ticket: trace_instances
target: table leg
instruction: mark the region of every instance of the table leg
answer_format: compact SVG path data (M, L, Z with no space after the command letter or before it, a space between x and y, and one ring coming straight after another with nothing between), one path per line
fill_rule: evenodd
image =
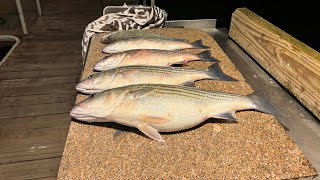
M41 7L40 0L36 0L36 3L39 17L40 16L42 16L42 12Z
M21 0L16 0L17 9L19 14L21 24L24 34L28 34L25 21L24 18L24 16L20 1Z

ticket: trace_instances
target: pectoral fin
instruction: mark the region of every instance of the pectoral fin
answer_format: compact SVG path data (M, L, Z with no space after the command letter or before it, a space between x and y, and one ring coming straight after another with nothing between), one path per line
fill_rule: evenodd
M219 114L213 115L214 118L218 118L222 119L235 121L236 119L235 115L234 117L235 113L235 112L230 111L228 112L224 112Z
M181 84L182 86L186 86L195 87L196 86L194 81L188 81L186 82Z
M165 142L165 141L161 136L157 130L147 124L143 122L137 122L136 125L137 128L147 136L150 138L160 142Z
M118 141L121 139L121 135L122 137L125 133L129 133L127 131L117 130L113 135L113 141Z

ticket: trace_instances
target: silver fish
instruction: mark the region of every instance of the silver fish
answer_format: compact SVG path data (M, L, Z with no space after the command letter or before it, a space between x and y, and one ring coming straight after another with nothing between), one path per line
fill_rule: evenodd
M201 49L205 49L209 48L209 47L202 45L202 41L200 40L190 43L182 41L176 40L170 40L151 38L131 38L129 39L116 41L109 44L104 47L102 51L105 53L114 53L137 49L149 49L170 50L177 50L194 48Z
M122 40L126 40L132 38L155 38L159 39L172 40L172 39L181 41L185 41L186 40L173 38L167 36L155 33L148 32L141 30L119 30L121 31L116 31L103 36L101 39L101 42L105 44L108 44L117 41Z
M98 73L95 74L79 83L75 88L80 92L88 94L98 93L105 90L109 89L128 85L139 84L160 84L183 85L194 85L194 81L205 79L219 80L230 81L235 81L235 79L223 73L218 64L216 62L206 70L198 70L175 67L149 66L128 66L116 68Z
M264 94L254 92L247 96L218 92L210 92L187 86L164 85L158 84L141 84L139 85L133 85L116 88L104 91L79 103L71 110L70 115L74 118L82 121L93 122L115 122L123 125L137 128L146 135L152 139L162 142L165 141L158 132L173 132L188 129L200 124L209 118L218 118L235 121L235 111L252 109L277 116L283 116L275 106L274 107Z
M154 50L148 50L142 49L144 50L132 50L124 52L112 54L108 56L97 62L94 66L94 70L99 71L111 69L118 67L138 65L143 66L170 66L174 64L185 64L190 61L198 60L212 62L220 62L211 56L211 52L208 50L203 52L199 54L195 54L186 52L178 51Z

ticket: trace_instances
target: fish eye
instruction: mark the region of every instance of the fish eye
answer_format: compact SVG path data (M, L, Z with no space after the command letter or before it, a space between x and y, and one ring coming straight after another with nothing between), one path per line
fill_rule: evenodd
M89 78L93 77L93 74L89 76Z
M90 97L94 97L95 95L96 94L91 94Z

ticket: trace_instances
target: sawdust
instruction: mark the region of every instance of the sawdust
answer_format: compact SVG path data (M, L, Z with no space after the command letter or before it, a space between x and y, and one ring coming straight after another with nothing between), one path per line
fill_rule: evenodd
M70 128L59 172L58 179L169 179L180 179L184 178L191 179L286 179L310 176L318 174L294 142L288 136L285 131L273 116L253 111L236 112L237 123L229 123L212 119L190 130L176 133L161 133L167 143L160 143L144 136L137 130L112 123L104 123L86 124L78 122L72 122ZM196 86L202 89L247 95L253 92L241 74L214 40L206 33L199 30L173 28L175 29L156 29L148 30L161 34L167 35L176 38L184 38L191 42L201 39L204 45L209 46L213 56L221 61L220 66L225 73L239 80L238 82L227 82L207 80L197 81ZM103 45L99 42L103 34L93 35L85 68L82 75L82 79L91 75L93 64L105 56L102 52ZM210 62L193 61L187 64L187 67L204 69L210 66ZM130 131L121 135L115 142L113 135L118 128ZM83 100L86 96L78 95L76 102ZM193 53L198 53L204 50L186 50Z

